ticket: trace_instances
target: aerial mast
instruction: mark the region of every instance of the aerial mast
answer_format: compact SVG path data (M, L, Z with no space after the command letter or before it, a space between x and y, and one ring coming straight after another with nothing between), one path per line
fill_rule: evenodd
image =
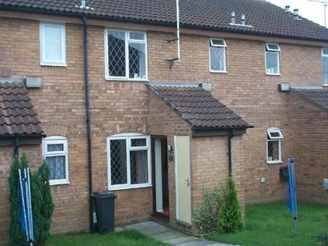
M324 26L327 27L327 12L328 0L310 0L308 1L319 3L323 5L324 15Z

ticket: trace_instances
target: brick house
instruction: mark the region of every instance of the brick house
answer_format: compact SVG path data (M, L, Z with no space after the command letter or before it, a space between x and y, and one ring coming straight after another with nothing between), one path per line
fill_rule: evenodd
M192 225L192 212L200 202L204 189L211 189L224 182L230 173L236 181L241 204L281 200L286 199L286 184L280 177L280 168L285 166L288 155L296 157L299 194L301 200L328 203L328 195L322 187L323 179L328 177L327 154L328 140L324 133L327 129L328 92L324 86L328 84L328 30L288 11L265 2L256 0L180 1L181 39L176 40L176 1L146 0L86 1L86 5L79 1L0 0L0 192L0 243L5 243L8 228L9 212L7 179L13 154L25 152L35 168L45 158L51 170L51 183L55 206L52 230L56 233L83 231L88 230L92 216L90 206L90 194L97 191L113 190L116 194L116 222L122 224L147 219L155 215L167 218L172 223ZM181 57L176 59L179 48Z

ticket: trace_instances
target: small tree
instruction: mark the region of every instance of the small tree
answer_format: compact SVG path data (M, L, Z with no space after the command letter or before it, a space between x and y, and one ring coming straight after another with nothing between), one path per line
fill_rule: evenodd
M33 212L35 220L34 219L35 231L35 237L38 245L44 245L47 239L49 238L50 234L51 219L54 209L49 182L49 178L50 172L48 167L44 161L42 165L38 171L33 177Z
M9 190L10 194L9 198L11 206L10 209L10 217L9 242L9 246L20 246L25 245L26 240L25 236L22 232L19 222L22 213L21 208L20 192L19 183L19 176L18 171L19 169L27 167L28 162L26 156L23 154L20 160L14 156L11 167L9 179Z
M218 230L227 233L232 233L242 229L243 224L242 223L242 219L240 207L234 182L232 178L228 178L227 182L222 203L219 211Z

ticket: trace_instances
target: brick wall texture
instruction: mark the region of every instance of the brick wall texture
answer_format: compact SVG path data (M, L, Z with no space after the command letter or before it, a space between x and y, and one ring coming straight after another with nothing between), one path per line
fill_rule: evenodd
M176 49L174 44L166 41L173 38L174 34L148 31L148 59L149 80L171 82L209 82L212 86L212 94L255 127L248 130L247 134L233 139L234 173L241 198L249 203L284 199L286 194L286 185L279 180L279 165L266 165L266 128L271 127L280 127L286 134L284 141L284 162L288 153L289 132L293 126L288 122L288 95L277 92L278 83L289 81L293 85L320 85L320 48L281 43L281 76L269 76L265 75L264 42L226 38L227 46L227 73L210 73L208 66L208 36L182 35L181 44L182 61L171 68L166 59L176 57ZM66 24L66 39L67 67L40 66L39 29L39 21L0 17L0 76L10 73L16 75L37 76L42 78L42 89L30 90L30 96L41 121L44 130L48 136L64 136L68 138L70 184L52 187L56 207L52 232L57 233L88 230L88 194L84 102L82 35L82 27L76 24ZM93 172L94 191L102 191L107 189L107 155L106 138L114 134L132 132L148 134L163 134L168 136L168 144L172 143L172 135L190 135L190 129L172 112L140 82L105 80L104 45L104 26L89 26L89 63L91 99ZM227 140L224 136L215 138L198 138L192 140L193 173L194 183L192 189L200 191L205 182L212 187L216 182L206 167L211 166L220 179L227 174ZM118 191L116 220L120 224L148 218L152 211L152 189L148 188ZM169 171L170 199L174 199L174 165L169 162ZM170 200L172 218L174 215L174 200ZM200 197L199 192L194 192L193 197ZM264 183L259 182L262 177L266 179ZM304 171L308 167L304 163Z
M328 126L327 122L328 118L328 112L323 112L316 106L306 101L301 97L297 95L291 95L289 99L289 122L293 127L291 128L289 136L290 142L289 141L290 154L296 157L296 170L297 174L298 196L301 199L309 202L328 203L328 192L323 189L323 181L328 175L328 154L327 156L328 140L326 136L325 136L328 131Z

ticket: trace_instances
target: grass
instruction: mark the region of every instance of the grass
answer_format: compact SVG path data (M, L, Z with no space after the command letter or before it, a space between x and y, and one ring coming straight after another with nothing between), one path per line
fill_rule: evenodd
M297 231L293 232L291 217L288 211L286 204L264 204L246 207L246 224L244 230L240 232L232 234L213 233L208 236L208 239L221 242L244 245L245 246L313 246L320 245L328 246L328 206L303 204L299 205L299 214L297 222Z
M80 245L87 246L167 246L167 244L164 244L157 241L149 238L136 231L125 231L112 233L103 235L99 234L90 234L86 233L84 234L64 235L52 236L46 244L46 246L82 246Z

